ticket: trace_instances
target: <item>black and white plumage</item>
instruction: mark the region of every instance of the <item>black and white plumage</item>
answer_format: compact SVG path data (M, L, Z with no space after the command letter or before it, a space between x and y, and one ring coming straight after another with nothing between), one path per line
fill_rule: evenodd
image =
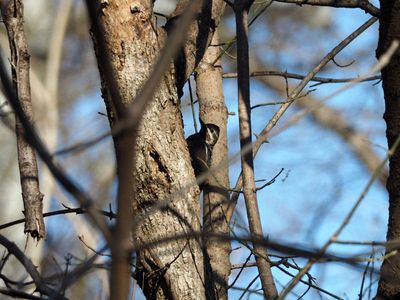
M217 143L219 136L220 128L216 125L210 123L206 124L200 119L201 128L200 132L197 133L190 136L186 139L187 141L192 163L196 178L198 178L201 174L206 173L211 165L212 159L212 153L214 145ZM199 185L201 191L203 188L205 183Z

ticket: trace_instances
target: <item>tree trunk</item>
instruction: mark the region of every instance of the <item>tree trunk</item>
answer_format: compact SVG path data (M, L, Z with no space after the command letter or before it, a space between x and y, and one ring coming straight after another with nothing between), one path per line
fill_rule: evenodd
M382 81L386 107L384 117L387 127L386 133L388 142L388 147L391 148L400 135L400 51L397 49L390 62L382 71ZM389 194L389 220L387 236L388 241L400 239L400 148L395 150L389 161L389 176L387 182L387 187ZM378 59L389 47L394 39L400 40L400 2L396 0L380 0L381 12L379 34L380 34L377 52ZM400 254L398 253L385 259L381 268L381 275L376 299L399 299L400 295ZM386 253L390 253L393 249L387 246Z
M142 248L137 253L136 279L148 299L204 299L203 260L202 251L199 241L190 237L191 232L200 232L200 217L199 190L193 185L187 189L189 184L195 180L183 131L179 97L182 86L202 57L216 27L224 6L222 1L206 1L198 18L188 30L188 37L179 60L179 65L171 67L155 88L155 94L149 102L138 132L136 146L131 152L132 169L130 174L135 178L134 192L131 196L135 227L133 234L134 246ZM181 1L165 29L157 28L153 11L153 1L121 1L102 1L102 5L99 9L99 17L104 29L104 35L107 57L111 64L122 105L128 110L145 82L150 76L165 43L170 28L180 20L176 17L184 10L186 1ZM119 119L115 101L111 96L110 86L106 83L103 65L99 65L102 81L102 91L112 128L118 123ZM161 244L156 241L186 233L190 238L169 240ZM118 138L114 137L117 153L117 162L126 161L118 150ZM96 50L100 41L94 40ZM150 248L145 245L155 242Z

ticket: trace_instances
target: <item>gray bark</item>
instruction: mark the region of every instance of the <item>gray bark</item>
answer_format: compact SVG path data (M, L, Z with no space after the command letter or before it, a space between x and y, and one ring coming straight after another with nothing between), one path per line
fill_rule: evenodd
M30 72L30 59L24 27L23 12L23 6L21 1L7 1L1 4L1 11L6 27L10 45L12 72L12 77L18 99L25 115L30 124L33 124L34 119L31 98L29 70ZM28 233L35 239L39 240L45 237L45 227L43 219L43 195L40 191L39 186L39 180L36 156L34 149L27 141L26 132L19 118L16 118L16 129L18 156L18 162L24 207L25 223L24 232Z
M121 137L115 136L118 168L126 168L122 163L132 166L130 174L135 180L130 193L134 223L133 241L135 246L143 247L137 253L136 279L148 299L205 299L203 273L203 259L200 241L189 238L192 231L200 232L200 218L199 189L194 185L187 187L195 181L184 136L179 97L181 93L180 89L203 55L217 25L224 6L222 1L206 1L197 21L189 28L188 37L176 68L171 63L171 68L162 78L158 86L154 87L155 93L149 103L143 116L137 136L127 137L136 139L136 143L127 158L126 146L129 142L118 141ZM162 50L171 28L179 21L179 17L172 18L166 26L167 30L156 27L152 9L153 1L137 1L133 2L121 1L108 2L99 9L104 32L106 50L119 92L121 103L116 103L106 82L103 65L99 66L102 77L102 90L111 124L114 128L123 117L124 107L127 112L145 82L149 77ZM188 233L188 240L174 240L148 247L145 245L182 233ZM183 5L179 5L173 16L178 16ZM95 49L99 41L95 40Z

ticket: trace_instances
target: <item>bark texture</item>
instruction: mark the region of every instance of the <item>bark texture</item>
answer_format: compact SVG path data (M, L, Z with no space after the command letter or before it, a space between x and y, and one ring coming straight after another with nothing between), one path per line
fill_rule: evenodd
M200 117L206 123L211 123L219 126L220 130L219 140L213 149L212 164L212 171L210 175L203 191L203 230L205 234L204 242L205 250L204 258L206 271L205 276L206 289L213 292L216 299L227 299L227 295L228 281L231 270L230 258L231 246L230 241L222 241L217 238L207 238L207 232L228 235L230 234L229 220L227 219L226 212L228 207L229 195L228 159L227 138L227 120L228 114L224 99L222 85L222 70L219 59L213 66L214 62L220 53L219 47L214 45L219 45L218 33L216 32L213 37L212 41L196 71L196 90L200 106Z
M400 51L397 49L390 62L382 71L382 81L386 107L384 117L387 127L386 133L388 142L388 147L391 148L400 135ZM387 237L388 241L400 239L400 149L396 149L391 157L389 161L389 176L387 182L387 189L389 193L389 219ZM377 51L378 59L388 49L394 39L400 40L400 1L394 0L380 1L381 13L379 33L379 41ZM381 275L376 299L400 299L400 254L398 254L391 256L384 260L381 269ZM393 249L387 248L385 252L389 253Z
M7 1L1 2L1 11L4 22L6 26L10 47L11 54L12 78L19 101L28 121L32 124L34 120L31 100L30 81L29 70L30 72L30 56L28 50L25 32L23 26L23 3L19 0L17 1ZM34 148L30 146L26 139L26 134L23 125L17 117L16 119L16 129L18 158L18 162L24 207L25 223L24 232L29 234L34 238L38 240L45 237L45 227L43 219L43 194L40 192L37 162Z
M188 38L181 55L179 67L175 67L171 61L171 68L163 77L159 85L155 87L155 96L150 99L139 130L135 147L135 156L133 146L130 159L118 157L121 153L116 143L117 163L126 162L133 167L129 176L134 176L136 182L131 194L133 215L135 224L133 236L134 245L143 247L147 244L173 236L194 231L200 232L200 207L198 199L199 191L196 186L185 188L195 180L184 136L179 100L180 88L201 58L211 39L214 30L224 6L222 1L207 1L198 19L189 29ZM116 110L116 105L125 106L127 110L150 75L165 43L169 31L179 19L177 11L166 26L167 30L157 28L153 10L153 0L129 1L101 1L98 14L105 31L105 40L107 55L111 63L122 104L115 103L111 97L110 88L105 81L104 70L100 64L99 68L102 78L102 91L106 104L111 125L114 126L118 123L120 107ZM200 242L189 238L185 240L174 240L138 251L136 275L139 285L148 299L205 299L203 273L203 257Z

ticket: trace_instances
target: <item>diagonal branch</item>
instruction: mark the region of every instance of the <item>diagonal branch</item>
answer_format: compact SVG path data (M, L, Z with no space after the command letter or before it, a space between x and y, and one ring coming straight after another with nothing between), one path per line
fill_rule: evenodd
M14 243L10 241L2 235L0 235L0 244L6 248L8 252L15 256L15 257L25 268L28 273L32 278L35 283L37 291L50 297L54 299L66 299L57 292L47 286L43 279L31 261Z

